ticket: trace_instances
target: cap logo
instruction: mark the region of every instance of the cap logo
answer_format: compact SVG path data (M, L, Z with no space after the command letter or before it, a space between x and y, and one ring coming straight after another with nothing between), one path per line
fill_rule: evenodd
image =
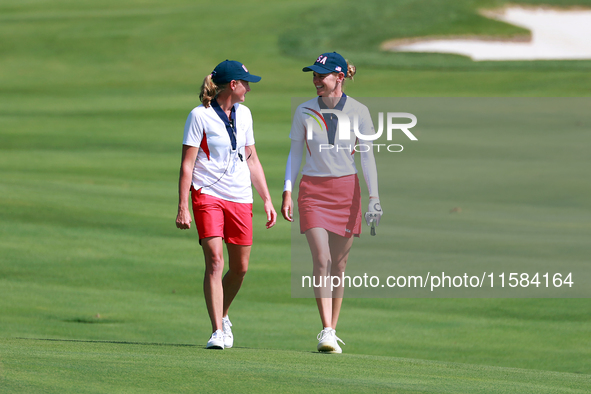
M243 68L245 72L248 72L247 67L246 69L245 65L242 65L242 69Z
M324 56L320 55L316 61L316 63L320 63L324 65L326 64L327 56Z
M335 69L335 70L340 72L342 69L340 66L336 66Z

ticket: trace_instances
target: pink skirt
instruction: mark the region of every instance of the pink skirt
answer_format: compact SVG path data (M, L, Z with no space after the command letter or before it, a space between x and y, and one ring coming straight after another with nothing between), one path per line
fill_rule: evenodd
M302 176L299 187L298 206L300 221L300 230L302 234L309 229L318 227L347 238L361 235L361 201L359 180L356 174L346 176L340 177L320 177Z

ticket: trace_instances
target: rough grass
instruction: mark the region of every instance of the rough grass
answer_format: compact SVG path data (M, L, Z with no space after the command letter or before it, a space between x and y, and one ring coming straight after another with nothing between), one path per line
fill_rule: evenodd
M507 39L526 36L530 33L523 28L485 17L479 13L479 9L495 9L514 3L503 0L464 0L449 2L434 0L410 0L400 1L376 0L360 2L352 0L334 4L318 5L303 12L299 17L292 20L289 26L279 37L279 46L284 54L302 58L312 58L323 52L337 51L350 59L355 59L356 65L405 69L509 70L522 69L528 70L579 69L590 69L591 61L560 62L556 61L494 61L474 62L466 56L430 53L394 53L380 50L381 44L387 41L400 39L428 37L477 36L489 38ZM591 7L591 2L587 0L570 1L554 0L546 1L531 0L518 2L525 5L566 7L579 6Z

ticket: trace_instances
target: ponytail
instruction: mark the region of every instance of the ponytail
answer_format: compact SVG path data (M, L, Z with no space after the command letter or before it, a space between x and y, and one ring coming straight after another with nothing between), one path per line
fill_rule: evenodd
M342 80L341 89L343 89L344 91L345 79L347 79L353 80L355 78L353 78L356 73L356 67L352 64L350 64L347 60L347 75L343 81Z
M350 64L347 60L347 79L353 80L353 78L356 73L356 67L352 64Z
M228 86L226 84L219 86L213 82L211 73L204 78L203 83L201 87L199 96L200 100L205 107L209 107L212 100L222 91Z

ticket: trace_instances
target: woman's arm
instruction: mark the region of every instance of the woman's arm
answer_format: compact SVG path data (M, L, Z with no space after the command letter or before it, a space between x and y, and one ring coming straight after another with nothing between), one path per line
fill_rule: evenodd
M187 145L183 145L182 156L179 179L179 202L176 223L177 228L182 229L190 229L192 220L189 208L189 198L192 181L192 176L195 163L199 148Z
M254 187L262 199L264 204L264 208L267 218L266 228L270 228L274 226L276 222L277 214L273 206L270 194L268 190L267 184L263 168L260 162L254 145L250 145L245 148L246 152L247 162L250 172L251 181Z
M361 152L361 164L364 176L369 192L369 199L368 210L365 215L365 219L368 226L371 225L372 220L376 226L379 224L383 211L380 204L378 188L377 165L376 167L375 158L373 152L373 145L372 148L366 152ZM374 229L372 227L372 235L375 235Z
M379 198L378 183L377 168L373 151L373 146L370 147L372 148L367 151L360 151L360 158L362 170L366 183L369 193L369 198Z
M284 191L282 197L282 201L281 212L284 218L289 221L293 221L293 211L292 188L293 185L296 181L301 165L304 146L304 141L292 140L286 166L285 174Z

